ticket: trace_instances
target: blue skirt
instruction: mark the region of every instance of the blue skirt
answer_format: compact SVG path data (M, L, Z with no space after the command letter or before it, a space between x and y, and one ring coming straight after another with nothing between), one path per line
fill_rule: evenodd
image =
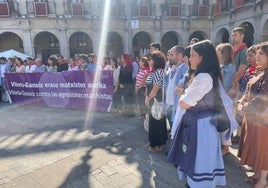
M196 144L196 150L193 162L194 167L193 173L189 174L188 169L184 169L179 166L178 171L179 178L182 180L187 180L187 182L191 188L214 188L218 185L226 185L225 172L223 160L221 150L221 146L220 135L217 131L215 126L210 123L211 116L206 117L197 119L197 126L196 133L197 131ZM179 142L176 142L181 135L177 134L182 125L177 129L173 142L173 147L178 149L182 148L181 145L175 145ZM175 154L173 153L169 153L169 157ZM177 159L179 164L180 164L180 159ZM189 163L190 161L186 161Z

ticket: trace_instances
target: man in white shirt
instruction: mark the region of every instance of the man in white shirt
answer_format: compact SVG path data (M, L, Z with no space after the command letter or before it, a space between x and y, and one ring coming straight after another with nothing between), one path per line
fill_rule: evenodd
M178 104L178 100L179 96L175 93L175 86L177 86L179 82L183 77L187 70L188 69L186 65L183 61L184 53L185 50L183 46L176 45L170 49L170 53L169 60L170 67L168 73L168 79L167 77L168 84L166 90L166 104L168 105L167 112L167 117L171 126L172 126L173 121L176 109Z
M9 64L7 61L8 60L4 57L0 57L0 61L1 67L0 65L1 78L1 82L0 82L1 84L0 85L2 86L1 91L2 89L1 98L2 102L9 102L9 99L7 89L5 82L5 72L6 74L9 70L10 65Z
M26 60L27 64L26 69L26 73L31 73L35 72L37 65L35 63L34 59L30 58L32 57L27 57Z

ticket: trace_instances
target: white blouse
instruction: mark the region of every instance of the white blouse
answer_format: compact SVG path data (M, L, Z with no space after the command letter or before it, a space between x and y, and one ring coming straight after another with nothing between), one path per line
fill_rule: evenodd
M181 95L180 100L191 106L195 106L199 100L201 100L204 96L206 94L213 88L213 81L211 76L207 73L199 73L194 79L193 81L185 91L185 94Z

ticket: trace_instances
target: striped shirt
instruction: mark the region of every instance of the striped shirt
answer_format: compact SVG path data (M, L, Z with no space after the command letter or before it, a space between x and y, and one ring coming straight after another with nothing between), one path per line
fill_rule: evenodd
M149 68L143 68L145 69L140 69L137 75L136 76L136 86L142 86L144 78L148 75L150 71Z
M157 69L157 70L149 75L146 81L147 84L154 84L152 85L156 84L160 86L160 88L165 84L164 73L164 71L160 69Z

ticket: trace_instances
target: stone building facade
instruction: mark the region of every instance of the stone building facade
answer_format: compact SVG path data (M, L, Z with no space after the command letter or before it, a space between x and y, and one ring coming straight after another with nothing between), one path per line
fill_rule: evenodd
M113 53L117 56L123 53L132 53L138 55L147 51L150 43L155 41L161 43L162 49L165 52L174 45L179 44L187 46L191 38L209 39L216 43L229 42L230 32L235 26L241 26L245 28L246 32L246 44L251 45L268 39L268 0L110 0L110 8L106 43L105 44L105 53ZM40 57L45 60L52 54L63 54L66 58L78 54L97 53L99 49L104 15L108 0L19 0L0 0L0 51L14 49L34 57Z

